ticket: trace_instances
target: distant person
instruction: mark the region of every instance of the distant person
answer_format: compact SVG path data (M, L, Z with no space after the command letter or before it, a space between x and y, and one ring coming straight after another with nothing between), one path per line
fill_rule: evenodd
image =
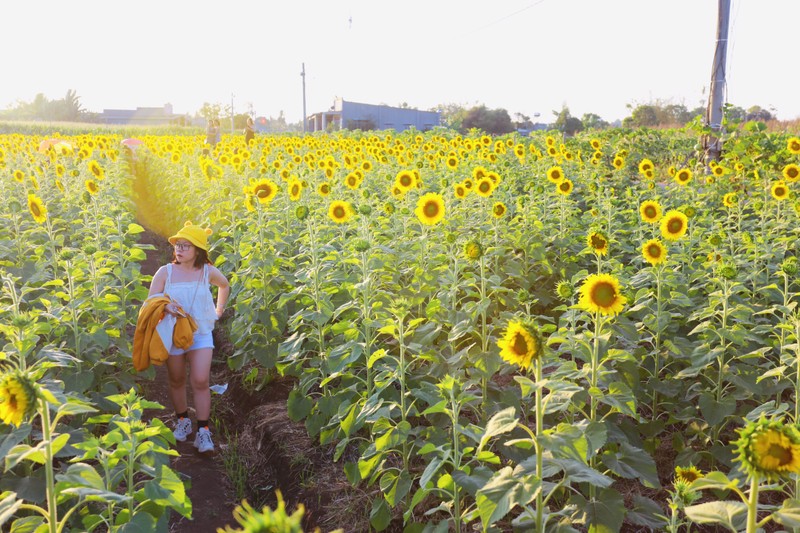
M245 144L248 145L250 144L250 141L254 139L255 132L254 129L254 122L252 118L248 116L246 123L246 127L245 125L244 132Z
M208 119L206 131L206 144L211 145L212 151L216 146L217 142L217 129L215 129L215 121L212 119Z
M221 127L219 119L214 119L214 125L216 134L216 138L215 147L217 143L221 142Z

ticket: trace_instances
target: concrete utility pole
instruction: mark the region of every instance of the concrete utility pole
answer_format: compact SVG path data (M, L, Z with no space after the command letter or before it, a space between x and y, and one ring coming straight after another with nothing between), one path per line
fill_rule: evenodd
M722 127L724 96L726 81L726 61L730 12L730 0L718 0L718 21L716 46L712 71L710 95L705 119L706 125L710 126L712 133L706 136L703 143L706 153L706 163L719 160L722 149L722 144L719 137Z
M302 63L302 68L301 75L302 79L303 99L303 133L305 134L307 131L307 123L306 116L307 118L306 107L306 102L305 79L305 72L304 63Z

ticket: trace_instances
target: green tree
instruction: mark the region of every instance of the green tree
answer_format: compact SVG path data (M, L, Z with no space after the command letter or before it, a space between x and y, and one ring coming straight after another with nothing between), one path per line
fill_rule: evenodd
M441 122L445 127L460 131L462 129L463 121L467 114L467 110L465 106L460 104L451 103L449 104L440 104L430 109L430 111L440 112L440 116Z
M599 115L592 113L587 113L582 116L581 121L584 129L605 129L609 127L609 123L601 118Z
M572 116L567 106L563 106L561 111L553 111L553 114L557 117L552 126L552 128L562 132L566 135L571 136L583 130L584 126L581 120Z
M503 109L498 109L492 110L488 109L483 105L479 105L469 110L464 118L460 131L465 132L471 129L476 128L490 134L500 135L511 132L514 128L507 110Z

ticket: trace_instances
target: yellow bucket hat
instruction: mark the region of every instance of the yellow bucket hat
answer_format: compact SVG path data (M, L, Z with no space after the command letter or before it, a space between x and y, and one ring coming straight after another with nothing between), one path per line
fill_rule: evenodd
M169 237L168 241L174 245L178 239L186 239L195 246L208 252L208 236L214 232L209 228L203 228L199 225L195 225L190 221L186 221L183 227L173 236Z

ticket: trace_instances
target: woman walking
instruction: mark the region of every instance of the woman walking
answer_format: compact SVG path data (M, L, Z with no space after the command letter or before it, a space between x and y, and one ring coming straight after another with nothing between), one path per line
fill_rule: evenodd
M177 441L184 442L193 431L188 412L186 389L186 370L188 364L190 385L193 393L197 422L197 431L193 446L201 453L214 452L214 447L209 426L211 398L209 383L213 346L212 331L215 323L222 315L230 293L230 286L226 277L210 263L208 256L208 240L211 230L188 222L168 240L174 247L173 261L158 270L152 280L148 297L166 294L174 301L166 306L166 313L179 314L178 305L194 319L198 327L191 346L185 350L174 348L170 351L167 363L170 398L177 416L173 433ZM210 288L211 284L219 288L215 305Z

